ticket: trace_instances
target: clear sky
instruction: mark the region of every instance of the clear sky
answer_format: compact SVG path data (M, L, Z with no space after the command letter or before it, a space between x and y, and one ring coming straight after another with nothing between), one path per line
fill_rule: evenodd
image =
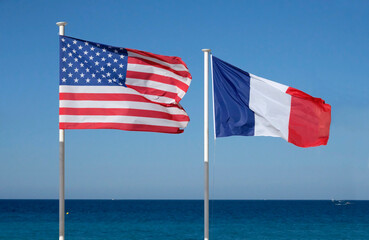
M67 21L66 35L121 47L134 48L159 54L180 56L187 64L193 77L190 88L181 103L192 120L183 134L176 135L108 130L70 130L66 132L66 198L167 199L203 199L203 57L202 48L211 48L214 55L249 72L296 88L323 99L332 106L331 136L327 146L305 149L296 147L279 138L265 137L228 137L210 141L210 197L221 199L369 199L369 26L369 1L275 1L0 1L0 198L58 198L59 161L58 127L58 34L57 21Z

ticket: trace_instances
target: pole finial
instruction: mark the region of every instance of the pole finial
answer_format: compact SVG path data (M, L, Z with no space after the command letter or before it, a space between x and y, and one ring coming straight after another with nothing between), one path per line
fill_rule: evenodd
M67 25L67 22L57 22L56 25L60 27L61 26L63 26Z
M203 52L211 52L211 49L202 49Z

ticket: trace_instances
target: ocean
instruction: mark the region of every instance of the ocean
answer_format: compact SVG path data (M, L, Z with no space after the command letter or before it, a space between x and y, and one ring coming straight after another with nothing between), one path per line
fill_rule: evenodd
M369 239L369 201L318 201L238 200L212 200L210 204L210 239L226 240L247 239L271 239L275 240L284 239ZM180 240L203 239L203 200L66 200L66 240L119 240L125 239L150 240L154 239L169 240ZM28 239L43 240L58 239L58 200L0 200L0 239L13 240Z

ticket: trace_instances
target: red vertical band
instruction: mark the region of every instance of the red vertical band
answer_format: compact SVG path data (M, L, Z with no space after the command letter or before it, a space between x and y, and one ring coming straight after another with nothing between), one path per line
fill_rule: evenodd
M312 147L322 145L326 145L328 141L331 118L331 106L325 103L325 101L319 98L315 98L299 90L289 87L286 92L287 94L291 95L291 107L289 125L289 133L288 142L292 143L300 147Z

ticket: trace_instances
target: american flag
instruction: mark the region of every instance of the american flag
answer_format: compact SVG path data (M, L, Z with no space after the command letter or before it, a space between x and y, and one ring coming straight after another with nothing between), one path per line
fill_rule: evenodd
M132 131L142 131L172 133L181 133L189 121L189 117L179 103L185 94L190 84L192 78L185 63L178 57L165 56L132 49L116 47L78 39L66 36L60 36L60 75L59 98L59 129L118 129Z

